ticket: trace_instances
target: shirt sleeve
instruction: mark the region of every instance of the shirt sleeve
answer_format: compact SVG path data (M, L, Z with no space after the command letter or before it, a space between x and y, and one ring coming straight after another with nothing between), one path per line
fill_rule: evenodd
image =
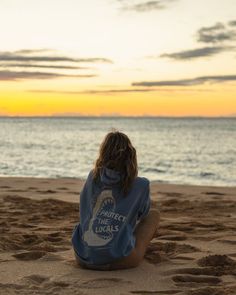
M150 186L148 181L148 185L145 191L145 197L144 195L143 202L142 201L141 206L138 213L138 220L142 219L146 216L148 215L150 208L151 204L150 193Z

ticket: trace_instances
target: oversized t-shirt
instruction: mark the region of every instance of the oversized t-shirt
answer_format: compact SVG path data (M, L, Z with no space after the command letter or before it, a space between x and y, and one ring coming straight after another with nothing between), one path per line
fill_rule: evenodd
M72 236L72 243L75 251L80 260L88 264L93 264L97 265L110 263L116 259L129 255L135 245L135 240L134 231L136 226L141 219L148 214L150 207L150 184L148 179L144 177L136 177L128 194L124 196L121 189L120 182L122 175L118 172L103 166L100 172L100 176L97 182L93 178L93 170L91 170L80 194L80 221L75 227Z

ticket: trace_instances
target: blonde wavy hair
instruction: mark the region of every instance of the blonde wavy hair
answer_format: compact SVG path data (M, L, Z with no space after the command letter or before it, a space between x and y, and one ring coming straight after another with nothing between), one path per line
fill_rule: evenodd
M123 133L116 130L113 130L106 135L103 141L100 146L99 155L95 162L95 166L93 170L93 175L94 179L98 179L100 175L100 172L103 167L108 167L106 168L112 169L121 173L121 187L123 191L124 195L127 195L134 179L138 176L138 169L136 151L127 135Z

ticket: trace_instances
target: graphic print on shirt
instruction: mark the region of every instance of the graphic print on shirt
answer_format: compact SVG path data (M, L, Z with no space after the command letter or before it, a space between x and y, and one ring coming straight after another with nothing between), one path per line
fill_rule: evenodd
M114 198L112 194L112 189L107 189L103 190L97 198L96 202L93 208L92 216L89 222L88 229L84 233L83 240L90 246L103 246L110 242L114 238L114 234L118 232L121 225L125 222L126 217L122 215L115 212L116 207L116 203Z

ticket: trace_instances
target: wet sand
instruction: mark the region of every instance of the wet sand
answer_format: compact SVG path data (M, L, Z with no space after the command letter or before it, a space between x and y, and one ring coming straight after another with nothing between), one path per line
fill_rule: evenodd
M236 293L236 188L177 185L162 184L151 182L152 207L158 207L161 212L160 230L150 244L144 259L140 266L134 269L110 271L96 271L82 269L75 264L70 240L72 231L75 224L79 219L79 194L83 184L82 180L69 178L57 179L2 177L0 181L0 294L108 294L142 294L231 295Z

